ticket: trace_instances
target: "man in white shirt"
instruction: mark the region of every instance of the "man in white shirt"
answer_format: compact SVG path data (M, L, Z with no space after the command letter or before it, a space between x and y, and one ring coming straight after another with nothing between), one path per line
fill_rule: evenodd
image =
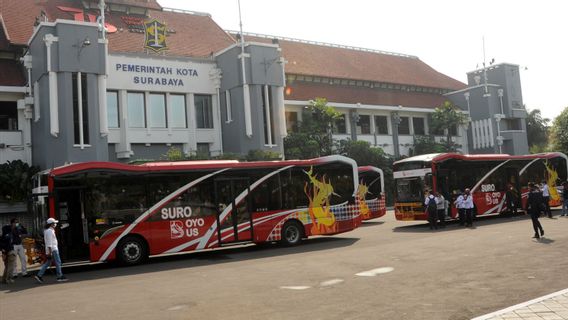
M43 277L44 273L51 264L52 260L55 262L56 268L56 274L58 282L63 282L69 280L62 274L61 264L61 260L59 254L58 248L58 244L55 232L55 228L57 225L58 221L53 218L48 218L46 224L46 228L44 231L44 239L46 255L47 259L41 267L39 272L35 277L36 281L40 283L44 283Z
M472 227L473 225L473 211L474 205L473 201L472 196L470 193L470 189L466 187L464 196L463 197L462 205L465 212L466 226L467 227Z
M542 184L542 188L541 188L544 204L544 214L545 214L549 217L547 218L552 218L552 215L549 203L550 197L550 195L549 186L548 186L546 181L543 181Z
M465 216L465 212L463 206L464 196L463 192L462 194L460 194L454 202L454 204L456 208L458 211L459 222L460 226L463 226L464 224Z
M446 210L446 201L444 197L441 193L437 192L436 195L436 200L437 208L438 218L440 225L441 228L445 228Z

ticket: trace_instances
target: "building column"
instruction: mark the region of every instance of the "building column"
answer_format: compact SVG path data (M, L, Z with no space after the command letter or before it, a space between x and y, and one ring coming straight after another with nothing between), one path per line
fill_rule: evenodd
M126 90L119 90L118 93L119 113L120 138L120 143L116 145L115 150L117 159L121 159L130 158L131 154L131 146L129 142L128 131L128 110L127 106L128 102Z
M401 121L398 112L392 112L391 115L392 131L394 154L395 158L399 158L400 156L400 150L398 132L398 127Z
M357 123L359 120L359 118L358 109L351 109L349 115L349 121L351 125L351 138L353 141L357 141Z

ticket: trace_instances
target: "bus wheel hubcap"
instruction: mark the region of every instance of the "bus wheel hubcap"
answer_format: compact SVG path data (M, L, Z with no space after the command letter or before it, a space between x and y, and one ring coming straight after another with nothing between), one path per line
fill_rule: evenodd
M289 242L293 242L297 241L299 234L297 229L293 227L289 227L286 231L286 240Z
M139 246L135 243L129 243L127 244L126 244L123 250L124 253L126 258L129 260L136 260L140 255L140 250Z

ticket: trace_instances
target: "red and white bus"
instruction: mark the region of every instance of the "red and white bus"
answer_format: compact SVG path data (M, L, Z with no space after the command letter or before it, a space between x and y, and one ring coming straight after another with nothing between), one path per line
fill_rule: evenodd
M109 261L117 259L126 264L136 264L145 260L146 256L214 248L236 243L251 242L257 243L280 241L289 245L298 244L302 239L314 235L330 235L352 230L362 223L355 197L359 181L357 165L354 160L341 156L329 156L310 160L251 162L223 161L197 161L149 163L142 165L130 165L108 162L90 162L71 164L42 172L34 177L33 199L37 226L50 216L60 221L60 251L65 260Z
M516 201L518 206L524 208L527 200L529 182L539 183L546 179L550 188L551 194L551 205L559 205L561 183L567 179L568 159L566 155L557 152L515 156L500 154L488 154L466 155L451 153L421 155L404 159L394 163L393 174L396 186L395 195L395 215L398 220L427 220L423 205L424 190L428 189L441 193L451 204L459 192L469 188L473 197L475 214L479 216L498 214L507 211L506 191L508 186L513 186L517 195L521 195L521 201ZM452 208L451 217L456 218L457 210Z
M368 220L378 218L384 216L386 213L386 205L384 187L384 175L382 169L371 166L361 166L359 169L359 185L356 198L359 208L362 220Z

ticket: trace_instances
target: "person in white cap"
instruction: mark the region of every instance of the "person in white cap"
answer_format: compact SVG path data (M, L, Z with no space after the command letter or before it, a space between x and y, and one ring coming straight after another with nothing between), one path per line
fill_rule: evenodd
M45 247L47 259L41 267L39 272L35 277L36 281L40 283L44 283L43 277L44 273L51 264L52 261L54 261L56 266L56 271L57 281L61 282L69 280L63 275L61 267L61 260L59 255L58 246L55 230L58 221L53 218L49 218L46 222L46 227L44 231L44 237Z

